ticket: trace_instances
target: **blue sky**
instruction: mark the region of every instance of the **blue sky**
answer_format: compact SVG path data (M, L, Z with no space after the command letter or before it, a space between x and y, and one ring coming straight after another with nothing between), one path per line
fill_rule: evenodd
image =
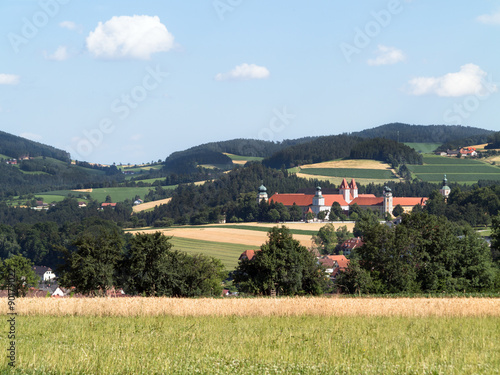
M105 163L136 163L167 158L170 153L206 142L239 138L252 138L277 141L307 136L328 135L361 130L392 122L416 124L457 124L499 130L500 87L500 0L455 1L405 0L364 1L228 0L190 1L0 0L0 129L70 151L74 159Z

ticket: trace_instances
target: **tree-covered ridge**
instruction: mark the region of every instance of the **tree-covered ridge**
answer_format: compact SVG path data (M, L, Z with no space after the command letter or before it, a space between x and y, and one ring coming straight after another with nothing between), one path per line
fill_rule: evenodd
M49 159L38 159L28 160L20 162L19 167L10 165L0 162L0 174L2 177L0 180L0 198L22 195L23 194L54 190L73 189L77 188L98 187L103 184L111 184L113 181L118 182L124 181L124 176L113 166L100 171L88 169L65 162L58 161Z
M228 153L238 155L256 157L267 157L282 149L296 144L308 142L314 139L316 137L305 137L300 139L288 140L284 140L281 142L276 142L253 139L243 139L241 138L224 141L212 142L192 147L185 150L172 153L167 159L176 158L185 154L189 154L201 150L207 150L222 153Z
M230 158L222 153L210 150L200 149L192 149L181 152L174 153L167 158L164 165L164 171L178 174L181 173L195 173L199 172L198 165L214 165L221 169L231 169L233 164Z
M383 138L401 142L430 143L447 143L455 140L476 139L487 139L488 135L492 133L492 131L474 127L455 125L412 125L401 123L391 123L373 128L351 133L351 135L366 138ZM478 143L469 143L466 145L476 144Z
M496 149L500 148L500 132L495 132L488 137L488 145L484 148L489 149Z
M70 162L70 155L68 152L37 142L33 141L1 131L0 132L0 154L2 154L14 158L19 158L23 156L37 157L42 156L49 157L66 162Z
M263 160L263 164L269 167L276 168L291 168L300 165L322 162L341 158L358 159L373 159L389 163L395 166L402 164L422 164L422 157L415 150L403 144L392 140L380 138L366 139L350 135L339 135L316 138L316 140L287 148L276 153L269 158Z
M353 146L362 141L362 138L348 135L336 135L320 137L310 142L296 145L286 148L274 154L270 157L263 160L262 162L265 166L273 168L291 168L299 165L315 163L336 159L349 157Z
M423 160L422 155L416 152L413 148L389 139L377 138L361 141L352 147L349 158L354 159L369 159L381 161L391 164L394 168L402 164L422 164Z

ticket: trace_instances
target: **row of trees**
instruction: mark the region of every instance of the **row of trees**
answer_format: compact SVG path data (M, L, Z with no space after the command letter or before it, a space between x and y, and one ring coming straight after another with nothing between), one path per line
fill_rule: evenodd
M222 281L226 278L227 274L220 260L202 255L192 255L172 249L171 239L158 232L153 234L139 234L129 237L124 237L120 229L111 223L98 222L84 230L69 247L59 247L65 261L58 269L61 275L59 279L60 284L67 287L74 286L76 292L93 295L102 295L112 287L123 287L126 292L133 295L186 297L207 296L219 296L222 291Z
M411 214L404 215L401 224L394 226L389 226L372 219L368 214L360 219L356 225L355 234L362 234L365 244L351 253L351 262L347 271L341 274L337 280L337 286L343 291L349 293L378 293L477 292L497 290L500 286L500 274L499 269L492 260L492 253L486 242L470 226L459 226L443 218L417 210Z

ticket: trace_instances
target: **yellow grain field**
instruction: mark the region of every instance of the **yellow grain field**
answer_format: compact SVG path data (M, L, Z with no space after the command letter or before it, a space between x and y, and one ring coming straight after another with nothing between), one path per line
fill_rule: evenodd
M157 297L132 297L127 298L20 298L16 300L16 311L18 315L33 316L177 316L190 317L213 316L223 317L230 316L256 316L260 317L279 316L353 316L448 317L500 317L500 299L496 298L362 298L316 297L260 298L222 298L218 299L208 298L193 299ZM3 302L0 306L0 314L8 314L8 304Z
M170 202L172 198L165 198L167 199L158 200L149 202L134 206L133 209L134 212L140 212L153 208L162 204L166 204Z
M355 169L368 169L389 170L391 169L390 165L386 163L378 161L373 160L355 159L345 160L330 161L312 164L302 165L301 168L332 168Z

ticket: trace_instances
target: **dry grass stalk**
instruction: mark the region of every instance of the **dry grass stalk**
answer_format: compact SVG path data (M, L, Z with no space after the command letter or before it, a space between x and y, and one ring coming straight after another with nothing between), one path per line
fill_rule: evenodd
M500 316L500 299L492 298L327 298L309 298L305 297L287 298L238 298L216 299L205 298L197 299L169 298L162 297L156 298L132 297L134 298L21 298L17 300L16 309L19 315L38 316L42 315L57 316L73 315L94 316L157 316L161 315L180 316L325 316L395 316L418 317L432 316L445 317L473 317ZM0 314L7 314L7 303L1 303Z

